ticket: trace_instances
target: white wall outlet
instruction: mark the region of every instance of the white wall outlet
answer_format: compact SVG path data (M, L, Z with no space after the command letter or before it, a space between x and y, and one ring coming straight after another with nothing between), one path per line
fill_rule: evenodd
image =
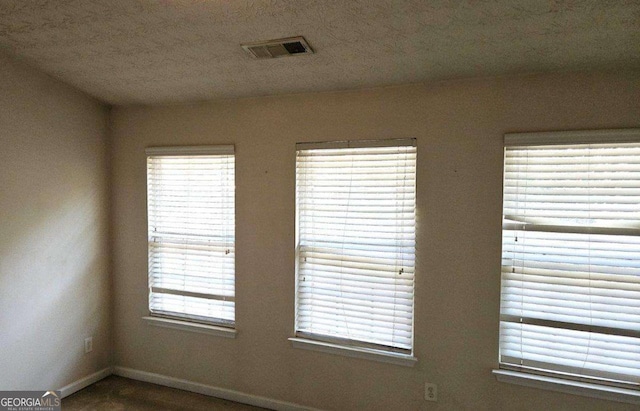
M93 349L93 338L91 337L87 337L89 338L85 338L84 343L85 353L88 353L92 351Z
M429 383L425 383L425 400L435 402L437 402L437 385L435 384Z

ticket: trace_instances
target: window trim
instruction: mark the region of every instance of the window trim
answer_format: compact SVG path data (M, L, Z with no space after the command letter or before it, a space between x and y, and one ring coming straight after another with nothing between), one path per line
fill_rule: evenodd
M363 359L409 367L413 367L418 361L417 357L411 354L407 354L390 351L359 346L341 344L328 342L314 339L297 337L290 337L289 340L293 348L308 350L355 358Z
M179 156L202 155L235 155L235 145L210 145L208 146L161 146L147 147L145 150L146 157L153 156Z
M590 130L538 132L508 133L504 135L504 146L540 146L551 145L584 144L631 143L640 141L640 128L627 128L625 129L612 129Z
M498 382L513 384L523 386L594 398L619 402L633 404L640 404L640 392L635 390L593 383L594 382L577 381L561 378L503 369L493 369L492 373Z
M224 327L211 324L207 324L190 321L185 319L179 320L174 317L169 318L150 314L141 318L150 326L186 331L195 333L206 334L227 338L235 339L237 335L237 330L234 328Z
M322 142L308 142L296 143L296 151L301 150L324 149L355 148L393 147L417 147L417 142L415 138L407 138L405 139L394 139L372 140L346 140Z

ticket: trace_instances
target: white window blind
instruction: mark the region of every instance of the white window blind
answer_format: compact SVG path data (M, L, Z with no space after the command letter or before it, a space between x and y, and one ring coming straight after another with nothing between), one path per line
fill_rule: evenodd
M415 199L416 155L415 140L394 140L390 141L297 144L297 226L298 246L296 335L321 340L408 353L412 350L415 249Z
M234 146L213 146L209 147L187 147L147 148L148 220L149 309L153 315L164 316L233 327L235 318L235 238L235 181Z
M597 132L574 132L506 135L504 175L500 359L501 367L576 379L595 380L600 383L638 389L640 382L640 130L609 130Z

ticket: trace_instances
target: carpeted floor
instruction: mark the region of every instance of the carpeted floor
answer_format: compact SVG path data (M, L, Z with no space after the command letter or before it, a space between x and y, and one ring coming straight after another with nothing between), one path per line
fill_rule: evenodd
M82 411L97 410L112 411L127 410L141 411L182 410L198 411L203 410L236 411L259 411L265 409L185 391L133 380L116 376L110 376L62 400L62 409L66 411Z

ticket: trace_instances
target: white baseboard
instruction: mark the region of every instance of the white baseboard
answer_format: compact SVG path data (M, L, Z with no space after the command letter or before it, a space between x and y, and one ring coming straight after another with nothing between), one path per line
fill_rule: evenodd
M237 391L203 384L153 373L117 366L112 369L113 374L132 379L197 393L237 402L269 409L280 411L318 411L320 410L292 403L244 393Z
M95 383L108 376L112 374L112 367L108 367L101 370L83 378L75 381L59 389L61 392L62 399L90 385Z

